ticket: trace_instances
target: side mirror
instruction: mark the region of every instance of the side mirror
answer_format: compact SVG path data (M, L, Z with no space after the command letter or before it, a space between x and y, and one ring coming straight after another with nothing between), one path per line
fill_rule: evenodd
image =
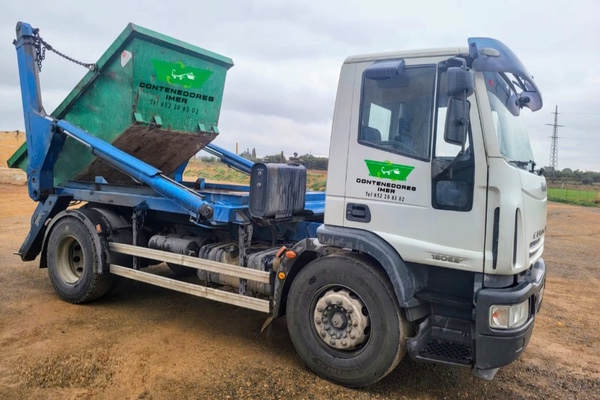
M524 91L519 95L519 99L523 99L527 98L527 101L521 101L522 107L527 107L532 111L536 111L542 108L542 104L543 104L541 96L539 92L533 91Z
M447 112L445 124L444 140L449 143L462 146L464 145L467 135L467 129L469 124L470 104L468 101L455 97L450 97L448 100Z
M447 79L448 83L447 90L447 94L449 97L460 96L465 96L465 99L473 93L474 87L474 79L472 71L467 69L464 69L460 67L451 67L447 69Z

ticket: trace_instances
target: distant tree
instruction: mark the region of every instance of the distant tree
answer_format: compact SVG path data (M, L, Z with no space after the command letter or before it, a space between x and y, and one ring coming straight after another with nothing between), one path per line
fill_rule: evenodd
M272 155L267 155L262 158L262 162L269 163L285 163L286 159L282 150L281 153Z
M564 168L561 172L562 176L567 179L570 178L574 177L574 174L572 169L568 168Z
M324 157L317 157L310 154L306 154L298 157L299 159L303 161L307 169L316 170L327 170L328 166L328 158Z

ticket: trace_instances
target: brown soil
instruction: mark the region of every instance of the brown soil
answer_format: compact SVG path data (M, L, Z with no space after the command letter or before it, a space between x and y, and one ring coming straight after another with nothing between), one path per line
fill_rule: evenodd
M110 399L207 399L326 398L347 399L527 398L592 399L600 394L600 314L596 308L599 296L600 209L550 204L545 258L549 272L544 304L528 349L518 361L501 369L493 381L485 382L472 377L469 370L414 362L406 358L392 374L377 384L362 390L345 389L319 378L309 371L296 354L288 336L284 319L277 320L261 335L260 330L264 315L131 281L123 281L113 293L89 305L72 305L61 301L54 293L45 270L37 268L37 262L23 263L15 254L28 231L30 217L35 205L27 196L25 186L0 185L0 399L72 399L87 398Z

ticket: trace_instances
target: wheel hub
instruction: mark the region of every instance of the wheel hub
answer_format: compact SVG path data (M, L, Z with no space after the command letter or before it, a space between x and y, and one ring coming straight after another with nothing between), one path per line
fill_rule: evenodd
M84 254L80 243L73 237L67 237L59 244L57 252L58 257L57 262L57 271L65 282L70 283L75 283L81 278L84 266Z
M332 289L325 292L317 302L314 314L314 327L325 344L331 347L342 350L352 350L366 341L368 334L369 318L363 303L355 294L346 289Z

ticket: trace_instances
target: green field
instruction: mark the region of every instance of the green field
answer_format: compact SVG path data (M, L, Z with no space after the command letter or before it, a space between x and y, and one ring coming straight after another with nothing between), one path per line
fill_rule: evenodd
M596 207L600 206L600 191L586 189L570 188L548 188L548 199L552 201L587 206L594 206Z
M230 183L249 184L249 176L234 170L220 162L206 162L191 160L184 173L186 180L194 180L200 177L204 178L208 182L217 182L221 183L225 182ZM324 191L326 184L326 171L307 170L307 189L315 191Z

